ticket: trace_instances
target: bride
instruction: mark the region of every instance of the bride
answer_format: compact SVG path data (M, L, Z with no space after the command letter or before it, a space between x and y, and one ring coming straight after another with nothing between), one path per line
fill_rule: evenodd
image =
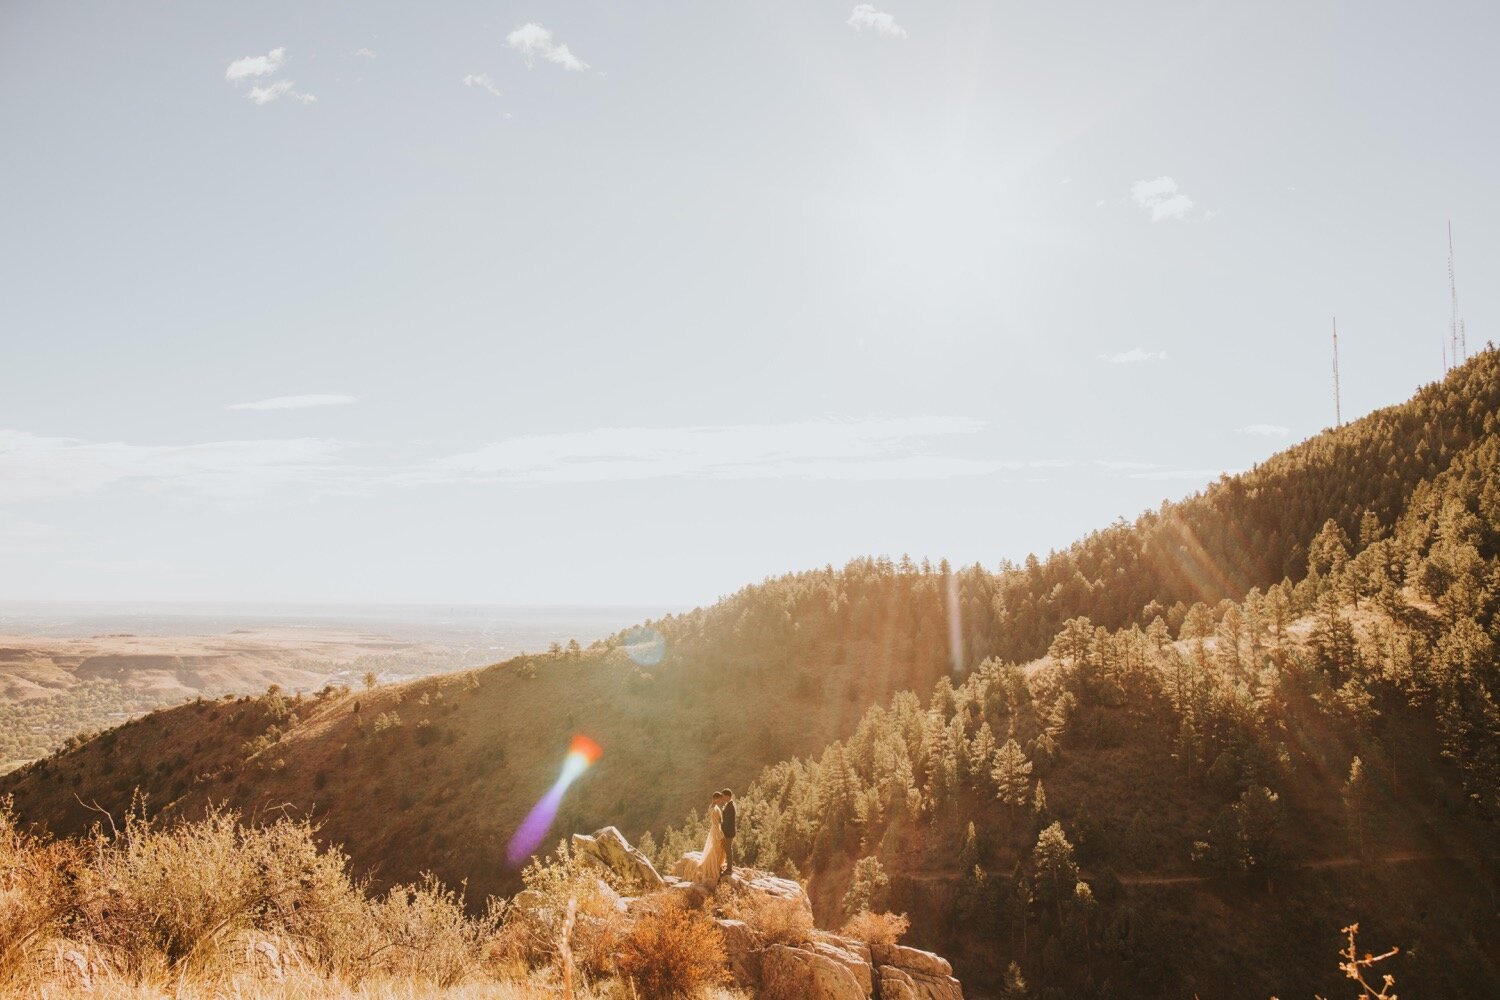
M707 837L702 852L688 852L684 857L686 878L710 887L717 887L726 858L722 826L723 798L717 791L713 796L707 818L709 825Z

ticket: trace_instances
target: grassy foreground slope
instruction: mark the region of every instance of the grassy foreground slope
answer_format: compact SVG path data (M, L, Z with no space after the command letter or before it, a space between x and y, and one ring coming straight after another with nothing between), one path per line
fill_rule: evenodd
M475 895L513 890L519 881L503 861L506 839L553 779L570 736L583 731L604 746L604 758L571 792L555 829L565 831L615 823L633 837L681 816L722 783L742 786L769 763L814 752L852 733L866 710L905 690L928 692L939 678L970 673L992 656L1018 660L1041 654L1067 621L1083 614L1110 628L1162 618L1172 634L1182 631L1194 601L1215 602L1306 573L1309 543L1328 520L1352 539L1367 512L1384 526L1422 499L1423 483L1493 438L1500 399L1500 356L1489 351L1411 400L1294 447L1244 475L1223 480L1202 494L1093 535L1063 552L998 573L874 560L787 576L752 586L706 609L652 623L666 643L661 662L643 667L623 652L623 636L581 652L522 658L477 672L294 700L280 694L198 703L146 716L0 779L0 793L14 795L17 817L64 834L85 829L104 810L120 816L138 788L148 793L151 811L191 817L222 801L252 816L274 810L318 819L325 838L343 844L357 868L385 880L410 880L426 869L453 883L467 878ZM948 612L960 617L961 649L948 646Z

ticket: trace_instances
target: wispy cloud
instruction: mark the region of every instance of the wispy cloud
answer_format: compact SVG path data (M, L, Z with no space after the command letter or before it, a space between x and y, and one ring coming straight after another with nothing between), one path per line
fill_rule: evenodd
M498 97L502 96L502 92L490 77L486 74L471 74L464 76L463 81L464 85L471 88L478 87Z
M221 441L182 445L138 445L41 436L19 431L0 429L0 502L35 501L82 494L125 483L150 491L175 491L227 498L242 498L263 494L274 488L292 485L340 489L365 473L338 460L348 446L336 441L309 438Z
M1152 470L1161 468L1160 463L1124 460L1095 460L1097 465L1109 471L1121 472L1126 471L1139 471Z
M0 509L0 547L9 552L29 551L46 543L62 537L61 533L53 526L18 518Z
M1149 361L1163 361L1167 359L1167 353L1163 351L1147 351L1138 347L1110 355L1103 354L1097 355L1098 360L1114 364L1120 364L1139 363Z
M277 47L265 55L257 56L246 56L231 62L226 71L226 81L236 82L249 77L258 77L273 74L281 68L285 61L286 51L285 47Z
M248 56L231 62L226 71L226 80L232 84L238 84L276 74L286 63L286 47L278 47L263 56ZM305 104L315 103L316 99L314 95L296 90L293 80L283 79L260 86L253 86L245 92L246 99L257 105L269 104L284 97Z
M247 99L258 105L263 105L279 99L284 96L304 104L310 104L316 102L316 97L312 94L296 91L293 82L289 81L278 81L266 87L255 87L246 93Z
M354 56L372 59L376 59L378 54L366 47L362 47L356 51Z
M888 38L906 38L908 34L907 30L896 22L893 15L877 10L872 4L859 4L854 7L846 23L860 31L868 29Z
M1263 423L1257 423L1244 426L1238 429L1240 433L1259 436L1287 437L1292 432L1288 426Z
M232 410L289 410L338 405L348 405L357 402L357 397L345 394L324 393L273 397L251 402L231 404L226 408Z
M1185 220L1194 205L1194 201L1179 190L1177 182L1169 176L1160 176L1153 180L1138 181L1132 186L1131 196L1137 205L1150 212L1152 221L1173 220Z
M566 45L555 42L550 30L536 23L528 23L508 34L506 41L508 46L522 54L528 66L532 65L534 58L539 57L574 71L586 69L587 65L572 54Z
M984 422L964 417L918 417L853 421L815 420L777 424L697 426L670 428L629 427L515 437L432 462L407 478L411 483L470 482L572 483L673 478L732 480L792 478L842 480L926 479L979 475L1027 467L1030 463L942 455L934 445L942 439L970 436L984 428Z

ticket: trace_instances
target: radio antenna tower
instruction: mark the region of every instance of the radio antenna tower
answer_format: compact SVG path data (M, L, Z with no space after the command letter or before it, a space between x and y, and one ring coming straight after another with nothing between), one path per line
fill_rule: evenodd
M1342 427L1341 412L1341 398L1338 355L1338 342L1336 320L1335 316L1333 323L1332 343L1333 347L1333 364L1332 368L1336 415L1336 428Z
M1461 332L1461 325L1457 314L1456 299L1456 284L1451 220L1448 220L1448 274L1450 281L1450 345L1448 351L1449 367L1456 367L1462 360L1466 360L1466 346L1462 342L1464 338Z

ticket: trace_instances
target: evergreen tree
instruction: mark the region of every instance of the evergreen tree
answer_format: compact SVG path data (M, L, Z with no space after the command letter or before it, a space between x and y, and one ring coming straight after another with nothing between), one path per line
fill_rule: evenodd
M995 737L988 721L984 721L969 744L969 771L973 785L982 788L985 781L992 778L992 771L995 767L997 749Z
M1021 968L1016 962L1012 960L1007 967L1000 996L1001 1000L1029 1000L1030 996Z
M1059 923L1061 922L1063 904L1073 893L1078 880L1078 868L1075 860L1073 847L1059 822L1053 822L1040 833L1032 852L1032 865L1039 902L1051 902L1056 906Z
M1358 858L1366 857L1366 837L1368 794L1368 784L1362 760L1357 755L1352 758L1347 778L1342 789L1342 799L1351 840L1351 846Z
M991 772L999 800L1007 806L1017 807L1025 805L1028 797L1032 766L1017 742L1012 738L1006 741L995 754L995 764Z
M891 881L878 858L872 856L859 859L855 864L851 884L843 900L844 911L850 916L862 911L880 911L886 909Z

